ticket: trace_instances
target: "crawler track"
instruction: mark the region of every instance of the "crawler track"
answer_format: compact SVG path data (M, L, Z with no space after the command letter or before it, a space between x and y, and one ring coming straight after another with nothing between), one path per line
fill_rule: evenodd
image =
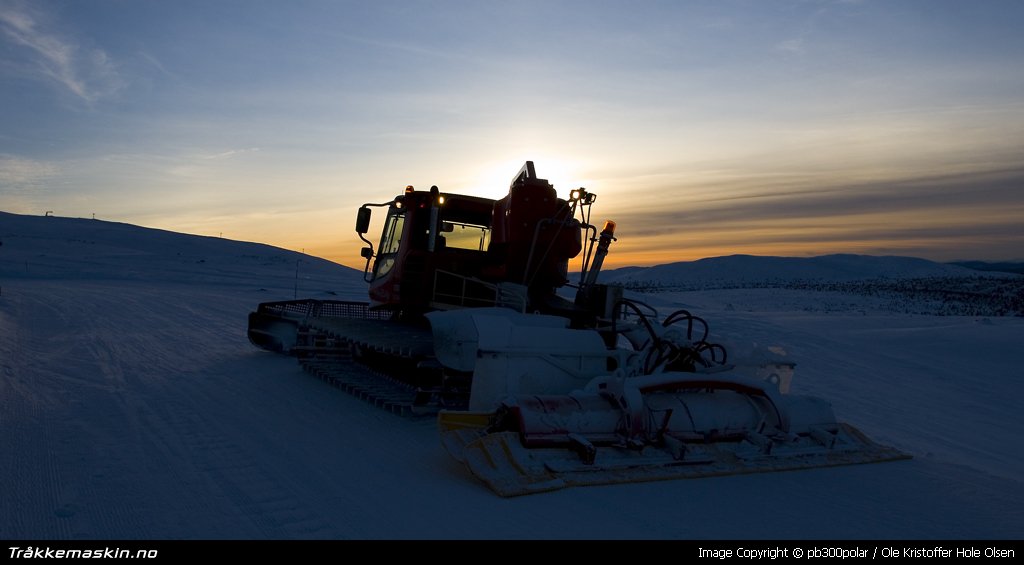
M349 357L325 357L300 359L300 364L305 371L342 390L377 407L401 416L434 415L438 409L428 403L430 394L363 366Z
M464 407L465 399L459 394L444 390L442 372L433 355L433 338L428 326L391 320L388 313L370 310L366 303L334 301L301 300L260 304L258 311L250 315L249 334L254 344L268 350L288 353L296 356L304 370L345 391L380 408L402 416L434 415L442 407Z

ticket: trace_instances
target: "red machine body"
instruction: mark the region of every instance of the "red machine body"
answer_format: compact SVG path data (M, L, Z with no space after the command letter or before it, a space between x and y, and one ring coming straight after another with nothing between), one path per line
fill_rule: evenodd
M546 179L537 178L532 162L527 162L513 180L506 196L498 200L440 192L435 186L429 191L416 191L411 186L389 203L363 205L356 228L362 238L368 226L370 206L388 206L388 213L375 254L369 240L362 254L367 258L366 277L370 284L369 295L373 306L417 313L432 309L478 305L493 303L497 298L495 283L513 283L526 287L530 303L540 303L553 296L557 288L567 283L568 262L581 253L584 224L575 218L576 204L558 197L554 188Z

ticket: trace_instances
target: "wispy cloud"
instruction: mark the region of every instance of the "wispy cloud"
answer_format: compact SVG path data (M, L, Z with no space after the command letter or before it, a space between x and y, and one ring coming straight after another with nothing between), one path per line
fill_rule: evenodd
M0 154L0 189L8 190L27 189L40 185L45 180L59 173L59 168L52 164L8 154Z
M808 12L794 36L776 43L774 47L779 51L792 54L804 54L814 39L819 36L820 20L830 15L834 16L840 12L847 12L848 9L860 4L860 0L827 0L823 2L812 4L818 7Z
M0 210L17 213L28 213L44 205L51 195L50 188L52 182L59 177L62 171L61 167L53 163L0 153Z
M1024 178L1023 169L929 176L911 179L842 184L819 188L760 192L756 191L724 196L685 198L664 210L626 208L619 214L632 220L630 224L642 226L635 231L642 235L660 235L673 232L681 222L698 230L726 224L744 225L754 220L770 220L800 225L825 219L829 222L847 221L852 218L892 214L933 218L935 222L943 222L966 211L980 215L971 219L983 224L986 217L994 218L1006 211L1020 212L1024 207L1024 194L1019 190ZM671 194L673 190L665 189L664 193Z
M226 160L243 154L260 151L260 148L256 147L251 148L235 149L224 151L219 153L204 155L199 158L206 160Z
M8 41L25 49L30 53L30 71L53 81L80 99L90 104L118 90L123 83L114 63L104 50L93 48L82 48L70 39L47 29L39 15L28 10L10 6L1 6L0 11L0 35Z
M804 37L800 37L783 41L777 44L776 48L781 51L793 53L802 53L804 50Z
M988 253L993 257L1014 256L1024 239L1018 219L1024 211L1024 194L1020 190L1024 168L995 171L941 175L900 180L855 183L812 189L756 192L720 197L696 197L683 204L667 204L660 208L622 207L614 216L621 224L624 241L653 251L649 262L659 262L674 252L692 251L694 257L734 253L793 254L803 249L813 253L842 252L878 253L885 249L902 249L901 253L953 258ZM685 233L685 245L680 246L680 235ZM667 188L661 193L672 194Z
M171 77L176 77L176 75L166 68L162 62L151 53L144 51L139 51L138 56L145 61L165 75Z

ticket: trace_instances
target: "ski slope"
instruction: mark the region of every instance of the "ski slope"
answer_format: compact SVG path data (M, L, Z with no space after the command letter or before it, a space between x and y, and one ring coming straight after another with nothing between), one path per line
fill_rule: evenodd
M311 296L363 299L361 273L324 261L264 245L185 235L90 220L0 215L0 509L0 539L246 539L263 538L400 539L535 538L631 539L830 538L848 539L1019 538L1024 524L1024 459L1020 454L1022 372L1016 351L1024 340L1024 319L898 315L865 308L830 312L799 307L799 295L788 294L785 308L775 308L773 290L719 291L669 292L640 296L658 308L688 308L709 320L714 337L740 352L756 344L782 346L798 363L792 391L831 399L839 418L915 457L903 462L735 477L579 488L510 499L496 497L442 451L433 421L404 419L374 408L300 371L294 360L255 349L245 339L246 315L258 302Z

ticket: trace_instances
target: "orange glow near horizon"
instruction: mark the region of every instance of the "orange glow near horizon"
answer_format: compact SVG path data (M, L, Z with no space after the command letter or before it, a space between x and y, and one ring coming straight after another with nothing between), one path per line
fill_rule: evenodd
M1008 170L961 176L945 175L842 184L842 179L830 177L817 184L805 179L786 184L774 175L745 179L741 185L717 185L709 179L706 187L674 187L675 178L602 179L591 182L562 181L555 189L565 198L571 187L583 185L599 195L590 220L598 228L607 220L617 221L616 237L605 263L606 268L654 265L728 255L816 256L840 253L913 256L939 261L966 259L993 260L1020 260L1021 238L1019 219L1024 213L1024 202L1017 187L1024 173ZM163 217L144 225L188 233L259 242L309 254L362 270L365 263L358 255L363 245L353 230L357 207L364 201L385 202L400 191L404 184L372 190L373 196L343 194L320 207L315 201L288 202L279 210L197 218L193 216ZM486 164L462 176L456 175L445 191L496 198L504 195L509 181L523 163L503 163L491 167ZM537 167L541 177L583 176L569 160L561 166ZM384 209L375 209L367 239L376 243L382 227ZM501 184L487 191L472 189L483 184ZM1002 202L993 207L990 196Z
M903 240L865 242L851 239L847 241L831 241L826 248L817 242L777 244L773 243L748 243L736 246L701 244L679 248L661 247L646 248L642 245L616 248L617 243L613 245L611 251L604 262L604 269L614 269L633 266L646 267L677 262L695 261L706 258L735 255L788 256L806 257L831 254L902 255L898 250L915 246L921 248L938 244L932 240L907 241ZM362 271L366 262L359 257L359 245L328 245L302 248L306 254L320 257ZM570 273L579 271L581 260L578 258L570 262ZM941 257L933 260L946 260L963 259L962 257Z

